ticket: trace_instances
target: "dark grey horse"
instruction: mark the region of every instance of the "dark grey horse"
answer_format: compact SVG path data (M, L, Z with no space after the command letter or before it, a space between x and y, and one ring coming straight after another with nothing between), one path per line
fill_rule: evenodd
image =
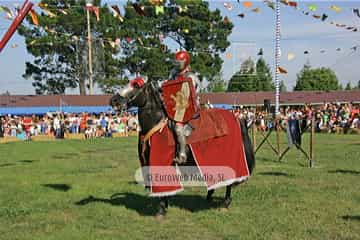
M166 116L162 103L160 89L157 82L153 81L149 81L142 86L137 85L129 86L123 89L120 93L113 96L110 101L110 105L116 110L123 111L131 107L138 107L138 117L141 130L140 135L145 135ZM240 121L243 140L247 163L251 175L255 165L255 159L252 148L252 144L249 137L245 121ZM142 154L142 143L139 137L138 150L140 161L148 163L150 146L147 146L145 154ZM158 212L157 214L161 216L165 215L168 204L168 197L160 197L160 202ZM227 208L231 202L231 189L232 185L228 185L226 188L226 192L223 205ZM188 151L188 160L187 165L195 165L191 151ZM209 190L207 196L207 200L211 201L214 190Z

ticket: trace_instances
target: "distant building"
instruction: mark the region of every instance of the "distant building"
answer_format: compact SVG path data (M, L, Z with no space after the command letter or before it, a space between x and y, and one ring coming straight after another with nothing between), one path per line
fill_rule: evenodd
M112 95L93 95L89 96L71 95L0 95L0 115L10 114L17 115L42 114L49 112L55 112L59 111L71 113L79 113L84 112L97 113L113 111L109 105L109 101ZM302 105L306 104L317 105L321 105L325 103L346 103L344 102L360 103L360 91L330 91L326 92L320 91L301 91L299 92L289 92L281 93L280 98L280 105L286 106L291 105ZM216 107L227 108L231 108L234 106L263 106L265 98L271 101L272 106L275 101L274 92L237 92L235 93L205 93L201 94L201 103L210 103Z

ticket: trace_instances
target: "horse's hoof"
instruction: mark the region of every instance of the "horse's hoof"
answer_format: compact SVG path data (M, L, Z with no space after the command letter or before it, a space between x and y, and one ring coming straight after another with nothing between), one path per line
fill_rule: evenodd
M229 210L229 209L224 207L220 207L219 210L221 212L228 212Z
M229 208L232 201L232 199L230 198L226 198L228 199L225 199L222 205L222 208L228 209Z
M163 214L159 214L159 213L155 215L155 219L158 221L163 221L165 217L165 215Z

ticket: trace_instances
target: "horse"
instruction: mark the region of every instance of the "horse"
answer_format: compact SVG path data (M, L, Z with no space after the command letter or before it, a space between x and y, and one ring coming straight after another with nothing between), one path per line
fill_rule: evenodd
M168 116L164 108L161 92L161 87L158 81L147 81L142 84L135 84L131 82L118 93L112 96L110 100L110 105L117 111L125 111L132 107L138 107L138 117L140 128L138 144L138 151L140 162L149 162L149 156L151 147L148 143L143 141L142 137L148 135L154 128L156 126ZM251 142L245 120L238 120L239 122L240 130L243 141L243 147L246 158L246 162L250 176L255 166L255 159ZM159 196L159 204L156 216L165 216L168 206L168 196ZM223 203L223 208L228 208L232 202L231 195L232 186L236 183L231 183L226 186L226 191ZM194 156L187 145L187 161L186 165L195 165ZM211 201L215 190L213 189L207 191L206 200Z

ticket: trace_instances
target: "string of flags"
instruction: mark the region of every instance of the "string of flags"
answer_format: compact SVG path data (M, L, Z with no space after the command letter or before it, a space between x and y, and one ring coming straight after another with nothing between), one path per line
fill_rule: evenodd
M55 8L46 4L38 3L37 5L41 10L44 13L51 18L55 17L59 14L68 15L68 10L61 8ZM293 7L301 11L306 15L310 15L310 12L316 12L318 9L317 5L313 4L307 4L307 10L301 10L296 1L281 0L282 3L288 6ZM153 7L156 15L163 14L164 12L164 0L148 0ZM237 2L250 11L256 13L262 12L261 11L260 7L255 7L251 1L238 1ZM108 6L115 18L119 19L120 22L124 22L124 18L119 8L116 4L111 6ZM133 3L129 6L134 9L139 16L146 16L145 10L145 6L143 6L138 3ZM10 20L16 18L14 12L8 7L4 6L0 6L0 12L4 12L6 14L5 18ZM32 25L39 26L38 14L34 9L31 9L29 13ZM93 6L84 8L95 14L97 21L100 21L100 7ZM342 27L352 31L358 31L358 27L349 26L345 24L330 22L338 27ZM119 39L104 39L104 41L110 44L114 48L120 45ZM235 9L234 3L224 1L223 6L230 11ZM312 14L313 18L320 19L323 21L327 20L328 15L324 13L323 15ZM274 1L266 0L262 2L271 9L275 9ZM329 9L337 13L343 10L341 7L332 4ZM182 6L178 5L177 8L179 13L186 12L188 9L186 5ZM352 8L352 13L356 16L360 18L360 13L358 8ZM45 26L45 30L55 35L55 31ZM76 36L68 36L74 41L78 41L80 38ZM230 22L230 18L226 17L224 19L224 23ZM295 56L291 55L287 57L290 61L295 58ZM246 14L241 13L237 15L243 19ZM189 33L189 29L181 29L185 33ZM143 41L140 39L135 39L142 45L143 45ZM20 7L15 6L15 13L17 13ZM129 43L133 41L129 37L126 41ZM164 37L158 36L162 41ZM303 54L309 54L306 50Z
M285 5L293 8L299 11L304 15L314 17L312 18L318 19L324 22L328 20L329 15L325 13L319 14L314 13L318 10L318 6L312 3L307 5L307 9L301 9L296 1L281 0L280 2ZM238 3L242 3L242 6L250 10L249 11L256 13L260 13L262 9L258 7L254 8L252 2L246 1L242 2L238 1ZM332 21L329 23L337 27L344 28L351 31L356 32L358 31L358 27L345 24L339 23ZM235 9L235 7L232 3L228 2L224 2L223 5L227 10L231 11ZM268 7L275 10L275 5L274 1L264 0L263 3ZM332 11L338 13L342 11L342 8L336 5L330 5L329 8ZM360 12L358 8L353 8L352 11L354 15L360 18ZM241 12L237 16L241 18L245 18L245 13Z

